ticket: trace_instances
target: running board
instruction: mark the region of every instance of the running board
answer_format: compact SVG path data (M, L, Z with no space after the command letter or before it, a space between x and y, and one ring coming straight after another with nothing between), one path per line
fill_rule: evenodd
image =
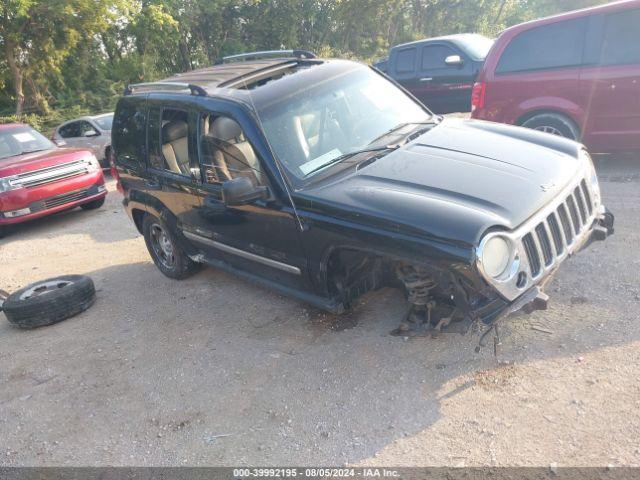
M345 311L344 305L334 299L323 297L280 284L237 268L221 260L215 259L201 254L189 256L193 261L206 264L224 271L251 282L275 291L284 295L309 304L315 307L329 312L335 314L339 314Z
M231 246L211 239L188 231L182 231L183 235L190 240L204 244L224 252L244 258L274 268L296 275L301 275L301 270L297 267L278 261L249 252Z

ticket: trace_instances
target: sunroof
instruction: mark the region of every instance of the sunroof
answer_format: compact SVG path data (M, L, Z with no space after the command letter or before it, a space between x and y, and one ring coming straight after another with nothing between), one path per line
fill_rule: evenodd
M221 83L220 87L241 89L242 90L252 90L278 80L284 77L295 73L305 68L318 64L318 62L305 62L301 63L296 61L274 67L274 68L257 71L253 74L243 75L241 77Z

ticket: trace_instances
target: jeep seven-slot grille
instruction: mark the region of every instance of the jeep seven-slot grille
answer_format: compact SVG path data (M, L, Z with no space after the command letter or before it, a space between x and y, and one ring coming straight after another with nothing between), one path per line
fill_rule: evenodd
M24 173L18 175L21 184L28 189L81 175L88 173L87 163L83 160L58 165Z
M588 229L594 210L591 193L586 183L583 179L557 208L542 221L522 237L522 245L528 261L531 277L536 278L547 268L551 268L558 261L558 257L564 254L575 241Z

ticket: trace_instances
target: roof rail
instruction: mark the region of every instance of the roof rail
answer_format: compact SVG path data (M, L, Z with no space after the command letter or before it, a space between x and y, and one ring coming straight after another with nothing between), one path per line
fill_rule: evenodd
M240 61L244 60L276 57L291 57L307 59L311 59L316 58L315 53L306 50L296 49L291 50L275 50L251 52L227 56L217 60L215 63L217 65L229 62L230 61Z
M129 84L124 91L124 95L127 96L137 92L137 91L170 90L189 90L191 95L202 96L207 96L207 92L201 86L180 82L146 82L148 83Z

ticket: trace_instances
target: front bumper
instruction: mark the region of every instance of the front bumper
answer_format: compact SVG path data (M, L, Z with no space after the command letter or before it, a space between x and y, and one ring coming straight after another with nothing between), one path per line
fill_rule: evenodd
M474 316L487 325L491 325L497 321L519 311L526 313L531 313L537 310L547 310L548 297L544 292L545 286L552 279L558 268L545 277L536 285L529 289L512 302L509 302L502 298L498 298L486 304L474 312ZM603 241L614 232L615 217L608 209L603 208L601 213L596 218L589 234L584 238L583 243L576 248L572 255L584 249L593 243L599 241Z
M10 211L4 212L0 211L0 226L18 224L39 218L103 198L108 194L104 183L99 183L86 188L70 191L40 200L32 202L22 208L11 211L23 211L28 213L17 216L9 216Z

